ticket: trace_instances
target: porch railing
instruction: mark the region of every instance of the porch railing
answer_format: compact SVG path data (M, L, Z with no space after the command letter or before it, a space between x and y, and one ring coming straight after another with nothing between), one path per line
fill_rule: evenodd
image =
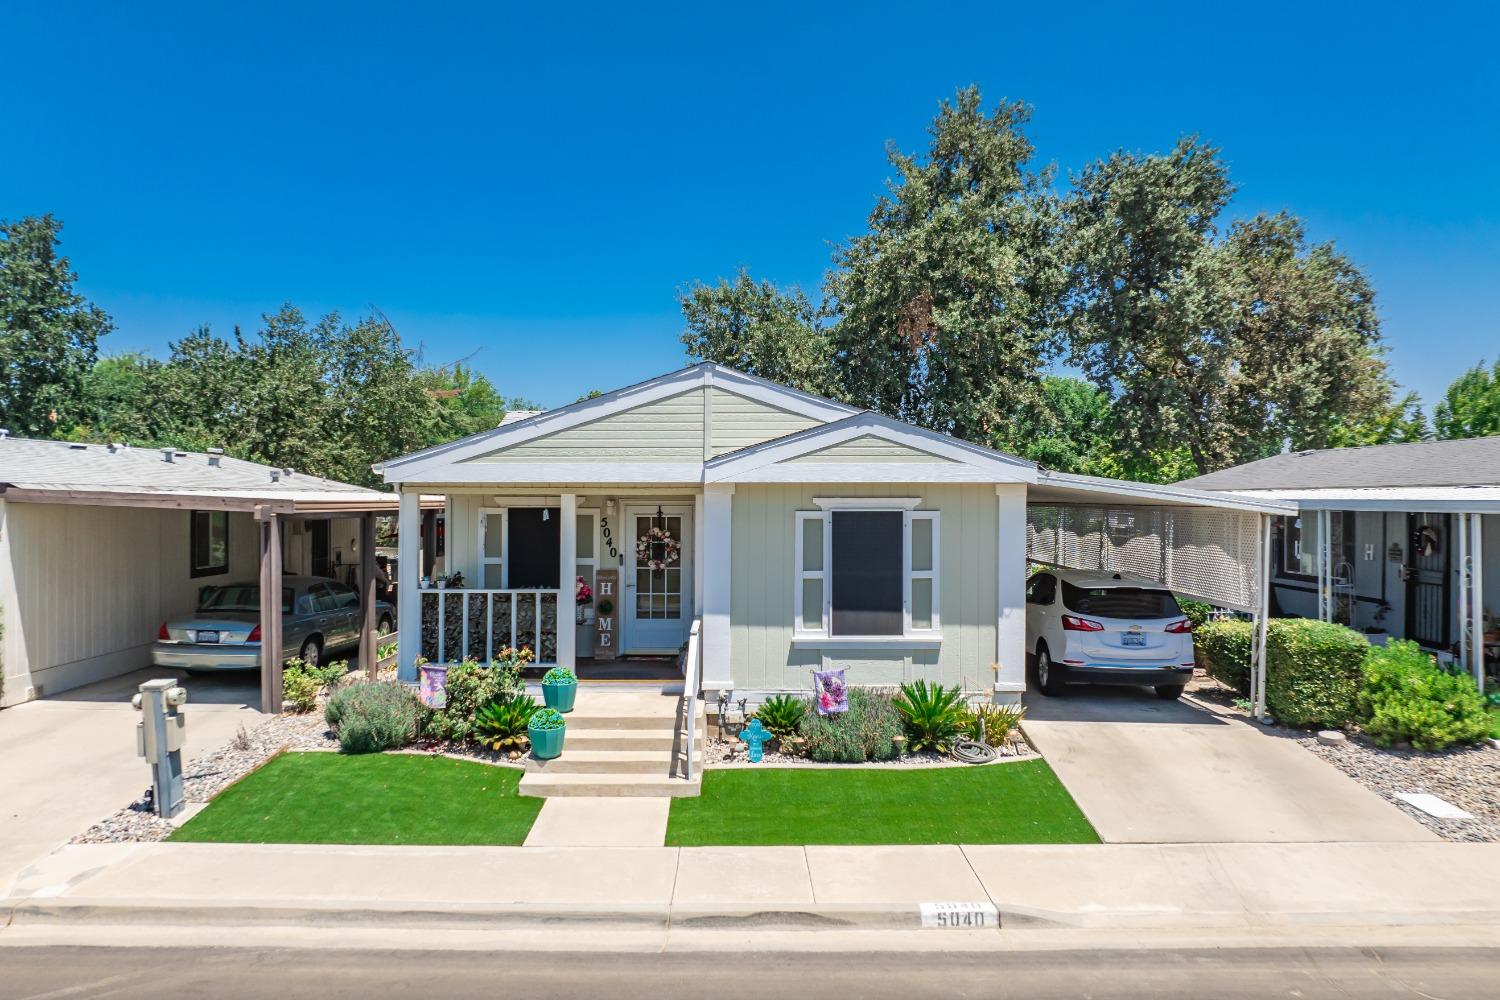
M475 589L431 588L419 590L421 606L421 656L433 663L454 663L469 658L488 663L503 648L530 648L537 664L555 664L557 656L557 643L562 591L554 589ZM562 625L573 627L571 615Z
M685 662L683 696L686 703L686 756L683 773L686 780L691 781L693 777L695 746L697 704L699 698L702 674L701 619L695 619L691 625Z

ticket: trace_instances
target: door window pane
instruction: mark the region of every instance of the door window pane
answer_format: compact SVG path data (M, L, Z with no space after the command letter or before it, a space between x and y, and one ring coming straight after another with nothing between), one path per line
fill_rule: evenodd
M581 514L576 517L576 547L575 551L577 558L587 560L593 559L595 553L594 546L594 516L590 514Z
M482 589L501 589L503 585L503 567L497 563L490 563L483 566L483 576Z
M502 514L485 514L484 523L484 556L491 558L500 558L503 554Z

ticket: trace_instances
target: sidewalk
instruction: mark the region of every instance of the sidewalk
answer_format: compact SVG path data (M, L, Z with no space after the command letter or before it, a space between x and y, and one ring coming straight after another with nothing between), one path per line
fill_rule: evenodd
M0 922L9 926L124 925L481 928L493 926L760 929L874 930L921 927L923 903L991 903L1006 930L1076 928L1169 929L1451 925L1500 927L1500 844L1308 844L694 848L484 848L179 844L69 845L29 868L0 907Z

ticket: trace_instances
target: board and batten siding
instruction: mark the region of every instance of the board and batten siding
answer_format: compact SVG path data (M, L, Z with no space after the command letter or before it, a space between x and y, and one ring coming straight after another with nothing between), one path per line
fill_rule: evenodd
M6 705L28 700L28 689L40 688L48 695L150 666L150 647L163 620L193 610L201 586L258 578L257 528L250 513L229 514L229 573L219 576L191 577L189 512L180 510L0 502L0 611L4 616L3 655Z
M750 692L807 691L812 687L811 670L821 669L826 654L818 648L792 645L794 618L794 536L796 512L818 510L813 497L923 497L918 510L941 511L941 647L936 650L826 651L828 667L845 667L850 684L893 685L921 678L974 691L994 684L997 622L997 498L993 484L930 485L898 483L877 485L738 485L732 499L731 600L730 629L731 667L735 689Z
M710 390L711 434L710 454L715 456L806 430L821 424L818 419L787 411L763 402L715 387Z

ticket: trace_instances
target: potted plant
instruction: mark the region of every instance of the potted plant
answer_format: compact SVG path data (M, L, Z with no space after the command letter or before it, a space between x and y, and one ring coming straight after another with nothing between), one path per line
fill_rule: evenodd
M545 704L560 713L572 712L575 703L577 687L577 678L571 670L563 667L553 667L543 676L542 687Z
M533 713L527 723L527 730L534 757L545 761L558 757L562 752L565 736L566 721L560 713L551 708L542 708Z

